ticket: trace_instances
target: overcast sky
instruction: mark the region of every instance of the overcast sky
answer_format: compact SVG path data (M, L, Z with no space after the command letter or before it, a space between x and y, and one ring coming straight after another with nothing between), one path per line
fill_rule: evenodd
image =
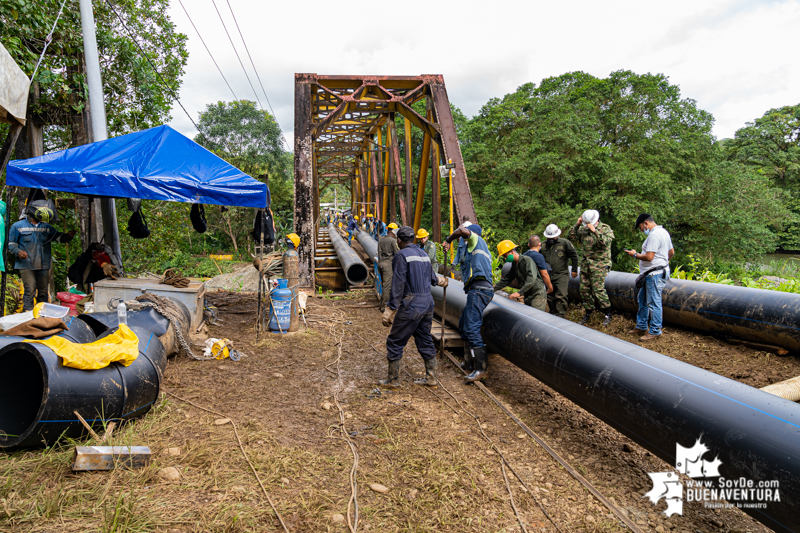
M739 0L601 1L544 2L524 1L479 2L461 1L338 3L316 1L215 0L264 107L268 106L227 6L231 4L271 105L290 144L293 136L293 73L401 75L443 74L451 102L471 117L491 98L504 96L526 82L539 83L543 78L580 70L602 78L619 69L664 74L681 88L682 97L695 99L699 107L712 113L716 120L714 132L718 138L732 137L736 130L771 108L800 103L800 63L797 52L797 37L800 32L800 1ZM177 0L171 0L170 14L179 31L188 35L189 59L180 94L181 101L195 120L206 104L234 98ZM182 0L191 17L238 98L256 100L211 0ZM197 133L185 114L176 105L171 125L191 138Z

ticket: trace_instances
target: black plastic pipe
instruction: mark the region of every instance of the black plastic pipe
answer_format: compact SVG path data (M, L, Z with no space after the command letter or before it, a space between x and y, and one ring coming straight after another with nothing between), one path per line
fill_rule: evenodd
M147 413L157 399L166 363L165 349L154 332L137 326L130 326L139 339L139 357L127 368L115 362L105 368L90 371L64 367L56 354L43 344L24 342L18 337L0 338L0 431L0 449L8 450L49 445L64 437L79 438L85 430L75 415L76 410L91 424L114 420L118 421L139 417ZM94 335L86 324L74 319L67 336L87 338L94 341Z
M676 443L692 448L699 437L711 451L703 457L709 461L717 457L722 461L719 471L725 479L747 478L755 481L778 481L781 502L769 502L765 509L742 508L751 516L776 531L800 531L800 405L707 371L504 298L495 297L485 311L482 334L491 352L499 354L672 465L676 459ZM466 302L461 283L450 279L446 305L446 320L455 326ZM442 301L442 289L434 286L432 293L437 301Z
M374 264L378 264L378 244L373 237L364 231L359 231L356 236L357 240L373 262Z
M662 293L664 322L712 334L723 335L756 342L779 346L795 352L800 351L800 294L688 280L669 279ZM636 314L638 309L637 296L638 292L635 287L636 274L611 271L606 279L605 286L614 310ZM570 278L569 296L572 301L580 301L579 278Z
M367 281L368 277L368 269L364 263L357 254L340 235L336 227L331 226L328 231L333 245L345 275L346 279L350 285L360 285Z

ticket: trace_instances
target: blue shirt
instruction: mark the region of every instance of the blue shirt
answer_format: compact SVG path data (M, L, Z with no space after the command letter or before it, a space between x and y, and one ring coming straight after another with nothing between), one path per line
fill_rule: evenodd
M527 250L523 255L531 258L534 262L539 270L546 270L550 275L551 269L542 254L533 250Z
M417 245L409 245L395 253L392 263L393 276L392 281L391 298L387 306L393 310L397 310L402 300L409 294L419 295L427 293L429 299L431 287L437 284L438 280L436 275L433 271L429 256Z
M15 264L16 270L47 270L51 268L51 243L54 239L60 243L62 234L49 224L42 222L36 225L31 223L26 218L13 224L10 229L8 246L8 250L17 257ZM25 259L20 259L18 255L20 251L25 251L29 256Z
M491 290L492 282L492 259L486 243L477 233L471 232L471 236L464 241L466 242L461 259L461 276L465 292L469 291L471 285L476 281L482 280L487 281L489 290ZM473 238L477 240L475 246L470 252L469 247Z

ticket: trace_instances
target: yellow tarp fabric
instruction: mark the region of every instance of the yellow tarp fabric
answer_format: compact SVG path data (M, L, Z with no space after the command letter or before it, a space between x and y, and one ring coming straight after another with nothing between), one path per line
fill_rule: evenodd
M124 366L128 366L134 362L139 354L138 346L139 340L135 333L125 324L121 324L118 330L112 334L91 343L83 344L74 343L62 337L53 337L43 340L26 340L25 342L41 343L45 345L62 358L64 366L80 369L91 370L103 368L114 362L118 362Z

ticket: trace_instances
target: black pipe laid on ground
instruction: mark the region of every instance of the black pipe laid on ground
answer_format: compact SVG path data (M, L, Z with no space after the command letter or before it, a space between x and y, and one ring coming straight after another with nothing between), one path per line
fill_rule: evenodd
M694 329L711 335L716 334L783 347L791 351L800 352L800 294L696 281L683 280L671 278L667 281L662 294L664 323ZM637 297L638 291L635 287L636 274L611 271L606 279L605 286L613 308L618 311L636 314L638 308ZM579 278L570 278L569 295L571 301L580 301Z
M800 531L800 405L696 367L506 299L495 297L485 311L482 334L491 352L499 354L672 465L676 464L676 443L689 448L700 438L710 451L702 457L711 462L716 456L723 462L718 471L726 479L746 478L755 481L778 481L781 501L768 503L765 509L743 508L749 515L776 531ZM446 305L446 320L455 326L467 302L461 283L450 279ZM442 300L442 288L434 287L432 292L438 303ZM441 306L437 303L436 312L440 313Z
M359 231L356 236L357 240L375 265L378 263L378 244L373 237L364 231Z
M99 370L82 370L63 366L58 356L44 344L25 342L19 337L0 338L0 431L0 448L4 450L51 445L63 437L78 438L84 434L85 429L75 415L76 410L89 424L131 419L145 415L157 399L167 360L165 349L154 332L133 325L131 329L139 339L139 357L128 367L115 363ZM90 328L81 321L75 319L69 330L82 331L83 337Z
M368 277L368 269L364 263L357 254L340 235L336 227L331 226L328 231L333 245L347 280L350 285L360 285L367 281Z

